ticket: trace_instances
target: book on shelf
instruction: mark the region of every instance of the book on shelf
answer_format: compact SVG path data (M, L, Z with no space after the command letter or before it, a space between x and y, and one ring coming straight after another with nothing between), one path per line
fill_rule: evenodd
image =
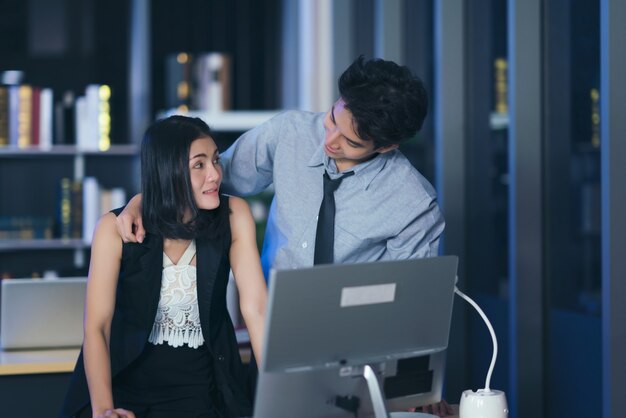
M195 109L213 112L221 112L231 109L230 80L230 59L228 55L220 53L207 53L205 54L197 54L194 58L195 63L194 66L195 74L193 94L194 99L193 104Z
M590 90L591 110L591 144L593 148L597 149L600 147L601 139L601 132L600 127L601 119L600 98L600 94L599 89L594 87Z
M111 113L110 108L111 88L107 85L100 85L98 89L97 125L98 127L98 148L101 152L109 149L111 145L111 140L110 136L111 132Z
M19 106L20 102L19 97L19 86L12 85L7 87L8 97L8 111L7 115L8 125L8 142L10 146L14 147L18 147L18 140L19 136L18 132L19 110Z
M77 97L75 104L76 107L75 112L76 136L75 140L78 149L85 150L94 151L98 150L99 133L98 122L98 109L99 103L98 85L88 85L85 90L85 95Z
M110 105L109 103L111 91L108 85L91 84L86 87L84 96L76 97L73 102L73 112L68 112L69 103L65 105L63 123L73 123L74 127L73 131L74 138L69 140L73 143L75 143L78 149L88 151L105 151L109 149L111 144L110 136L111 124ZM66 138L73 133L64 132Z
M32 144L32 136L31 132L32 122L32 104L33 88L29 85L19 85L18 90L19 103L18 106L18 133L17 144L18 148L29 148Z
M40 101L41 95L41 89L37 87L32 87L32 94L31 107L30 124L31 138L30 145L35 147L39 147L40 137L40 113L41 105Z
M83 180L83 241L86 243L91 243L92 238L96 225L101 214L100 204L100 187L96 177L85 177Z
M75 97L73 91L64 92L61 100L54 104L54 115L55 133L53 142L57 145L69 145L75 143Z
M53 92L51 88L41 88L39 102L39 147L43 150L50 150L53 140Z
M74 129L75 137L72 141L76 144L77 148L83 150L88 150L90 149L89 145L93 142L91 138L89 138L90 133L89 126L89 122L87 100L85 96L78 96L74 103L74 117L73 122L75 127Z
M499 57L494 60L494 90L495 94L494 101L495 106L494 107L495 113L502 114L508 113L508 63L506 58Z
M0 240L22 240L45 239L52 239L53 235L53 220L51 217L31 216L0 216Z
M82 226L83 232L82 234L84 242L90 244L92 240L93 233L99 218L104 214L115 208L125 205L126 201L126 191L122 188L118 188L106 189L101 186L95 177L86 177L83 181L83 222Z
M8 146L9 142L9 137L8 114L9 110L8 87L0 85L0 147Z
M181 52L176 54L172 54L166 57L165 66L165 99L167 108L179 108L187 110L192 107L191 97L193 69L192 68L192 58L191 54Z
M194 53L181 52L167 56L165 64L165 96L166 108L187 111L191 109L212 112L222 112L231 109L231 90L230 85L231 61L229 55L216 52Z
M35 147L48 148L51 142L52 130L52 119L50 114L52 105L52 90L28 85L12 85L8 86L0 86L0 147L9 146L22 149Z
M57 215L57 225L58 229L57 236L62 239L71 239L71 219L72 221L71 212L71 180L68 178L61 178L59 185L59 195Z
M123 206L126 202L126 194L123 188L104 189L95 177L86 177L81 180L72 180L68 178L62 178L60 182L57 221L57 237L63 239L81 239L87 244L91 243L93 232L100 216L117 207Z
M81 239L83 234L83 205L83 182L75 180L71 182L71 192L70 196L71 200L70 204L71 206L70 235L72 239Z
M110 147L111 118L110 107L111 88L107 85L91 84L86 87L83 95L77 96L71 91L66 91L59 102L55 103L53 89L22 84L14 85L0 86L0 147L8 146L19 149L36 148L49 151L53 145L76 145L77 149L85 151L107 151Z

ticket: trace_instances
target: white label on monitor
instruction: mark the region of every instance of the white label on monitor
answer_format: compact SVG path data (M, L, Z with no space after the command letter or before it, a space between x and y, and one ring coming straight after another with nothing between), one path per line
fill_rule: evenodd
M359 306L393 302L395 298L396 283L392 283L390 284L386 284L363 286L347 287L342 289L340 306L343 307Z

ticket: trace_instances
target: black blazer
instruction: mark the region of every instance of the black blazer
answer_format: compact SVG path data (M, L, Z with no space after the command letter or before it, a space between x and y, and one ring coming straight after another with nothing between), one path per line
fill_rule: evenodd
M252 415L254 376L241 362L233 325L226 307L226 291L230 269L229 254L231 239L230 230L227 225L221 239L197 238L197 289L199 310L203 336L212 356L217 389L223 403L215 406L227 417ZM112 377L116 376L141 354L150 334L156 314L160 294L162 271L163 237L147 234L143 243L123 243L121 267L117 288L115 309L111 327L110 350ZM89 395L81 350L61 413L62 418L73 417L89 404ZM222 204L220 210L228 210L228 204Z

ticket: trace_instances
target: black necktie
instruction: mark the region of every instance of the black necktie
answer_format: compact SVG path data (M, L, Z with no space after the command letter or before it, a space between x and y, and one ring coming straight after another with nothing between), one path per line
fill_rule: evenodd
M333 263L334 257L334 246L335 206L334 193L344 178L354 174L355 172L351 171L334 180L331 179L326 171L323 176L324 184L324 194L319 213L317 227L314 257L314 264L328 264Z

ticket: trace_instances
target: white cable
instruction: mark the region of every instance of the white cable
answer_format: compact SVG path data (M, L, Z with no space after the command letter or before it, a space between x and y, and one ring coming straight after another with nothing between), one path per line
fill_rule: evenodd
M487 317L479 306L469 297L462 292L455 286L455 292L462 298L466 300L469 304L473 306L480 315L486 324L488 328L492 338L493 346L493 353L491 363L486 378L484 392L491 393L490 386L490 382L493 371L496 361L498 349L497 341L495 333L493 328L490 322Z

